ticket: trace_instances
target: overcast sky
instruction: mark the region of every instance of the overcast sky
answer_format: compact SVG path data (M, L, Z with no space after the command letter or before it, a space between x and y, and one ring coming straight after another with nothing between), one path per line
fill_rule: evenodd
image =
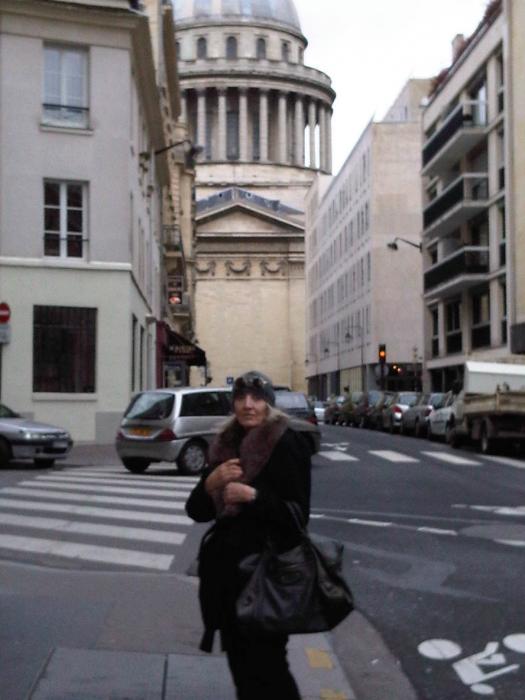
M432 77L451 62L451 41L458 32L470 36L482 18L489 0L378 0L294 0L300 16L303 31L309 43L305 56L305 64L326 72L331 78L337 97L334 106L333 129L333 166L336 173L372 116L381 119L408 79L414 77Z

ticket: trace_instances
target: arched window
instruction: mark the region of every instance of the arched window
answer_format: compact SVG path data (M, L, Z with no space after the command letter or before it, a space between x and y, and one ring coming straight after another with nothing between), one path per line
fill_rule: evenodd
M181 46L179 41L177 41L176 44L176 55L179 60L181 56Z
M226 59L237 59L237 41L236 37L231 36L227 38L226 45Z
M285 62L289 62L290 58L290 46L289 42L283 40L282 45L282 60Z
M263 38L259 38L257 39L256 48L256 53L257 59L266 59L267 54L266 53L266 40Z
M199 37L197 41L197 58L201 59L206 58L207 58L207 42L206 38L202 37Z

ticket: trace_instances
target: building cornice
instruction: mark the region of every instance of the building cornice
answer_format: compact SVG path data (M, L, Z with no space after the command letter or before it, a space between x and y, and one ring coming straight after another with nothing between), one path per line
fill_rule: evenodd
M210 29L215 27L228 28L245 28L271 30L292 36L303 42L305 49L308 45L308 41L301 31L293 26L282 23L276 21L253 18L236 20L232 18L208 18L200 20L194 18L183 20L185 19L177 20L177 29L181 32L192 30Z

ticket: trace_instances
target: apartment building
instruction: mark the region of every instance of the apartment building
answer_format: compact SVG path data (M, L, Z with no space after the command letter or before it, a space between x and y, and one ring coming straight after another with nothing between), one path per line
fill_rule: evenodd
M158 385L157 325L167 317L161 282L163 275L163 194L170 185L169 159L162 150L166 145L160 104L154 50L148 15L128 0L67 0L3 0L0 11L0 299L11 306L10 334L1 345L1 402L30 417L58 424L68 428L76 441L112 442L123 411L133 391ZM172 79L164 87L175 90Z
M430 88L428 80L410 80L382 121L369 123L336 177L318 174L307 198L306 251L306 375L309 393L322 398L348 390L371 389L382 385L391 389L412 388L419 385L423 346L422 291L422 266L419 245L421 210L420 169L421 137L421 102ZM387 353L387 376L382 376L378 361L378 344L385 344Z
M519 264L516 244L510 245L509 230L509 196L507 162L507 125L514 123L506 100L507 58L505 47L506 17L500 0L496 0L488 5L485 15L474 34L468 39L458 35L453 44L453 64L436 78L423 117L424 141L422 152L422 168L424 192L423 235L426 379L433 390L447 390L461 377L465 360L474 357L481 360L505 360L511 355L509 321L517 312L511 270L514 261Z

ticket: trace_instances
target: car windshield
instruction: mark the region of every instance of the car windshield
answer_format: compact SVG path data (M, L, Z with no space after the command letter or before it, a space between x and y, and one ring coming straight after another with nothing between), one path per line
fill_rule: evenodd
M125 413L125 418L131 419L160 420L166 419L172 413L174 402L174 394L151 392L147 392L138 395L134 398Z
M443 406L445 397L446 395L442 393L435 393L437 394L432 394L429 399L429 404L435 409L437 409Z
M0 404L0 418L20 418L21 416L10 409L6 406L2 404Z
M304 394L295 392L284 391L282 392L276 392L276 407L284 409L308 409L310 406Z
M381 399L382 395L380 391L370 391L368 394L368 398L369 404L374 405Z
M396 402L403 405L413 406L417 402L419 394L415 393L400 393Z

